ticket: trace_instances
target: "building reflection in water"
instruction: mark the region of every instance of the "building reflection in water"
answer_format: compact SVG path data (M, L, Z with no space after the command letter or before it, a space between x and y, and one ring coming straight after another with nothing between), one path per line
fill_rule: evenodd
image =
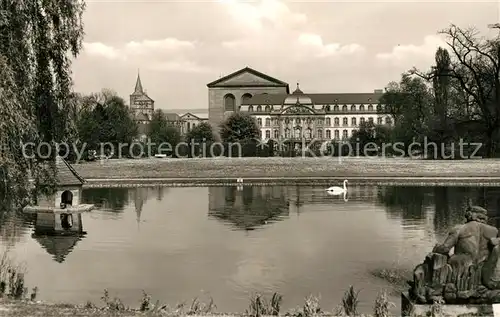
M349 203L366 202L372 203L377 202L377 186L357 185L353 185L348 188L348 191L344 199L344 194L338 195L333 195L327 192L324 187L308 186L293 186L287 187L287 196L291 206L294 206L295 211L299 213L301 212L303 206L313 204L339 204L348 205Z
M128 202L129 198L129 188L87 188L82 191L82 203L87 204L94 204L96 208L103 210L111 211L116 212L123 212Z
M297 215L310 211L307 205L321 204L331 206L338 204L350 208L365 208L366 204L382 204L389 218L401 219L403 226L420 226L439 235L446 233L451 226L464 223L464 208L469 198L477 205L483 206L489 211L490 223L500 228L500 188L484 187L425 187L369 186L353 184L348 189L348 201L344 201L342 196L329 196L323 187L303 186L244 186L240 192L236 187L209 187L209 216L225 223L238 230L252 230L263 227L267 224L288 218L292 213ZM96 204L98 208L107 212L121 212L127 204L134 204L136 215L136 220L139 227L147 199L163 200L165 193L170 189L163 187L139 187L137 188L112 188L84 189L82 195L82 202ZM0 212L0 228L2 244L13 245L26 230L30 220L20 215ZM59 237L47 235L39 235L36 239L59 262L63 261L82 237Z
M262 226L269 222L283 220L291 214L299 215L307 209L307 205L321 204L325 205L340 204L347 204L343 195L337 196L332 196L327 193L323 187L305 186L244 186L240 192L236 187L209 187L209 216L219 219L231 224L238 229L251 230ZM348 198L354 202L364 201L377 202L377 188L372 186L353 186L349 189Z
M155 190L156 190L156 195L157 193L156 197L157 201L162 201L165 193L165 190L166 188L162 186L157 186Z
M137 187L135 188L129 189L128 195L129 197L129 201L134 203L134 205L136 216L137 226L139 230L143 208L143 207L145 203L151 195L150 196L150 192L154 191L158 191L158 189L154 188ZM161 190L160 192L156 194L158 195L157 197L162 194Z
M473 204L482 206L487 209L491 224L500 227L500 188L490 187L444 187L439 186L431 187L422 187L418 186L412 187L386 186L381 188L378 195L379 201L384 205L389 216L403 219L403 225L424 224L432 214L432 220L433 230L439 234L445 234L449 229L455 225L465 223L464 213L468 200L471 199Z
M35 223L33 237L48 253L52 255L54 260L60 263L64 262L66 258L76 246L78 242L84 238L86 233L83 229L82 213L72 214L71 228L64 228L62 221L57 214L45 213L38 213L30 219ZM163 199L164 191L164 187L151 188L141 187L135 188L92 188L83 190L82 195L82 202L95 204L98 209L110 212L122 212L127 204L134 202L136 218L138 228L141 221L141 216L145 202L155 194L158 200ZM0 218L0 227L1 225L1 216Z
M209 187L210 205L210 215L217 218L233 224L237 228L250 230L258 227L274 219L283 219L282 215L299 214L307 210L307 205L316 204L342 204L354 208L363 208L364 203L384 205L387 214L390 218L401 219L403 226L422 226L439 234L445 234L452 226L464 223L464 210L469 199L475 204L483 206L489 211L490 223L500 228L500 188L488 187L396 186L374 186L353 184L349 188L345 201L343 195L335 196L328 195L324 189L312 186L292 186L244 187L242 191L237 191L236 187ZM276 208L285 211L281 213Z
M245 186L240 191L235 187L209 187L209 216L229 224L237 230L253 230L272 222L279 221L288 216L289 212L289 205L286 198L286 187L269 186L265 187Z
M65 214L53 213L37 213L35 217L35 226L32 238L38 242L53 258L57 262L62 263L71 252L79 241L85 237L86 233L83 229L82 213Z

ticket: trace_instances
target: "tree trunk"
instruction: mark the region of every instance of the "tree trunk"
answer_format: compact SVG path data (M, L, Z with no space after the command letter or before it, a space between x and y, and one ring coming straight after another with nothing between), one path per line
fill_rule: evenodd
M496 128L492 128L487 131L486 139L485 152L486 159L487 158L491 158L495 156L496 149L494 137L497 129Z

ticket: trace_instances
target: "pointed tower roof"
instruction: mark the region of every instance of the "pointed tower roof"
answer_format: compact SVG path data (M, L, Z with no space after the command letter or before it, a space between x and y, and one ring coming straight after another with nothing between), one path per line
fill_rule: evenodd
M138 71L136 83L134 93L132 94L136 95L140 95L144 94L144 93L140 77L140 75L139 71Z
M297 83L297 87L296 89L292 94L296 95L299 94L304 94L303 91L301 91L299 87L299 83Z

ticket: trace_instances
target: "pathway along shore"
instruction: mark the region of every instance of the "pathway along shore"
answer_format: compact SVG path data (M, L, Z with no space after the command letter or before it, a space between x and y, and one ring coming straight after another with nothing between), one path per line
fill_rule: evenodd
M86 162L73 165L77 172L88 180L87 187L118 187L163 185L174 186L192 186L237 185L237 179L242 177L244 185L323 185L348 179L353 184L430 186L438 185L455 186L500 186L500 159L486 159L453 161L447 160L439 161L390 158L322 158L231 158L170 159L151 158L147 159L113 159L96 162Z

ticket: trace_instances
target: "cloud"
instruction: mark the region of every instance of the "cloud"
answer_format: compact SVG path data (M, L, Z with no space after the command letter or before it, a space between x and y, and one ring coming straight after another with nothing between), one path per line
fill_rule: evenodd
M298 43L303 46L312 48L317 52L316 57L326 57L335 55L340 54L352 54L360 52L364 52L364 48L360 45L355 43L350 44L342 45L338 43L331 43L325 44L321 36L317 34L311 33L301 33L298 38Z
M90 55L102 57L113 60L114 59L119 59L124 57L118 50L112 47L99 42L95 42L93 43L84 43L83 46L85 52Z
M436 51L439 46L445 48L448 46L441 37L436 35L429 35L424 38L423 44L418 45L412 44L394 46L391 52L377 54L376 57L379 61L399 65L404 65L409 63L418 64L424 63L428 65L433 59ZM419 66L417 65L409 65L412 66Z
M116 47L99 42L89 43L84 43L84 53L94 57L143 65L146 68L157 70L166 70L180 72L199 72L206 69L187 59L188 53L193 53L197 45L195 42L185 41L174 38L164 38L166 39L155 40L131 41L120 46Z
M160 40L146 40L139 42L132 41L126 44L123 50L128 54L139 54L141 55L154 53L158 52L173 51L181 51L194 49L196 45L192 42L179 40L175 38L168 38Z
M174 61L161 62L148 65L148 69L155 71L183 72L194 73L198 73L209 72L211 68L201 66L196 63L192 61L179 59Z
M222 2L237 26L242 30L247 31L244 36L231 40L223 41L222 46L225 56L237 59L254 61L258 59L279 60L283 63L294 63L338 56L348 57L348 55L362 53L364 50L361 45L354 43L329 43L319 34L313 30L308 30L308 18L305 14L293 12L291 8L284 2L273 0L265 0L258 3L249 3L227 0Z
M221 3L226 6L227 9L230 16L236 24L248 30L258 31L262 31L271 25L277 28L284 28L299 24L304 24L307 20L307 16L301 13L295 13L291 11L285 3L277 0L263 0L256 5L253 3L248 3L236 0L222 0Z

